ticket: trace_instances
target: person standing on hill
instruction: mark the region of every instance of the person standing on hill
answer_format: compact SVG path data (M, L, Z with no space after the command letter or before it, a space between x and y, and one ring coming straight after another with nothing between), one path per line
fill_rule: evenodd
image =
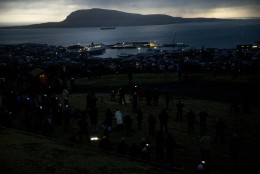
M128 82L129 86L132 86L133 82L133 76L132 72L129 72L128 75Z
M153 91L153 95L152 93L153 97L153 106L158 106L159 96L159 92L157 88L154 88Z
M105 114L105 119L107 122L107 129L111 129L112 131L112 125L113 115L110 108L108 108Z
M126 114L125 118L124 119L124 123L126 131L126 136L130 136L132 125L132 119L129 114Z
M166 111L166 109L163 109L161 113L160 113L158 117L160 121L160 130L162 133L164 128L166 133L167 131L168 133L168 121L169 115Z
M69 97L69 91L67 89L63 89L63 97L64 103L64 107L70 103L68 103Z
M120 112L118 108L115 113L116 123L117 123L116 128L117 131L120 131L124 129L123 122L123 116L121 112Z
M224 134L226 126L225 122L221 119L223 118L219 118L218 121L217 121L215 126L216 130L215 139L216 141L220 141L222 144L224 141Z
M168 109L169 108L170 96L170 92L167 91L165 94L165 98L166 108Z
M125 138L121 138L121 140L117 147L117 153L124 155L127 155L128 151L128 146L126 142Z
M176 105L177 110L176 119L177 120L181 121L182 120L183 112L183 107L185 107L184 103L183 103L180 99Z
M78 123L79 127L79 143L82 143L82 136L85 135L86 135L86 138L89 143L90 141L89 133L88 130L88 123L86 119L82 113L80 116L80 118Z
M151 106L152 100L153 98L152 93L150 89L146 89L145 92L145 96L147 105L150 106Z
M121 89L120 87L118 91L119 95L119 102L121 105L124 101L125 106L126 105L125 92L124 88L122 86Z
M89 117L92 130L92 132L97 132L98 126L97 128L98 120L98 111L97 104L98 98L96 96L94 91L92 91L88 94L87 99L88 103L87 104L87 109Z
M153 114L149 114L148 119L148 123L149 131L148 129L149 135L150 136L154 136L155 134L156 123L156 119Z
M194 131L194 126L195 118L195 114L193 110L191 108L190 110L187 114L188 124L188 131L189 133L193 133Z
M66 106L63 110L62 115L63 120L64 132L69 132L70 130L71 115L71 110L69 106L67 104Z
M203 111L202 110L199 114L200 120L200 131L201 135L202 135L206 134L207 130L206 128L207 122L207 117L209 116L207 112Z
M136 90L134 90L132 98L132 102L133 110L132 109L133 113L135 113L137 112L138 102L138 94Z
M140 107L138 107L137 113L137 117L138 129L141 130L142 128L143 114L143 113Z

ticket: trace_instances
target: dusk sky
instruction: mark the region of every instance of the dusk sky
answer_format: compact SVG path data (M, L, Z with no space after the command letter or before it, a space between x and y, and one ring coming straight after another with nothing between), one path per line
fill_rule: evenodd
M72 12L76 10L83 9L98 8L119 10L132 13L147 14L165 14L173 16L186 17L204 17L227 18L239 18L260 17L260 0L0 0L0 24L9 23L17 24L20 23L24 23L28 24L31 23L54 22L62 21Z

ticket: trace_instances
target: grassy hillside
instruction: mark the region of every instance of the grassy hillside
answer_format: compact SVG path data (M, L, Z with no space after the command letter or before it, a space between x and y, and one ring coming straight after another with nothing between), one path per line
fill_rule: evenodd
M1 129L0 134L0 172L8 174L16 173L23 174L34 174L32 173L43 174L47 173L50 174L86 174L90 173L101 174L107 173L116 174L126 173L137 174L151 174L164 173L166 174L174 172L155 167L151 165L140 162L138 162L128 159L105 153L99 151L90 147L83 146L51 140L40 136L30 135L8 130Z
M206 97L199 94L196 98L189 96L195 92L202 92L207 89L202 86L208 82L213 82L219 84L211 88L221 89L221 93L226 89L225 86L217 86L220 84L232 83L237 88L232 91L232 85L228 90L238 96L241 90L239 84L247 86L254 83L258 86L257 76L253 77L248 77L244 76L234 80L231 76L206 76L202 74L189 76L189 83L183 82L177 82L186 85L187 89L181 93L178 91L173 91L171 100L167 111L170 115L169 122L169 131L173 133L178 145L174 160L175 165L189 171L194 171L196 165L200 158L200 149L199 145L200 133L199 129L200 125L198 114L201 111L207 111L209 115L207 122L207 127L208 133L213 139L215 135L215 122L221 117L226 124L225 137L224 143L214 141L212 147L210 157L210 165L211 173L251 173L247 171L257 169L257 158L260 154L259 148L260 122L259 116L260 112L259 103L255 103L249 102L250 114L243 113L241 104L239 105L240 111L236 112L230 111L231 103L224 100L215 100L211 99L210 95L219 95L220 93L215 94L210 91L206 93ZM135 162L128 159L120 158L93 150L98 148L97 142L88 143L83 140L83 146L79 145L73 145L30 135L26 135L10 131L0 130L0 173L149 173L168 173L169 171L140 162ZM160 112L165 106L165 95L161 93L158 106L147 106L146 101L139 101L138 105L142 108L144 115L143 127L142 130L137 130L137 125L136 114L132 112L132 106L130 100L130 93L126 95L127 104L126 106L110 100L110 93L101 92L96 93L98 100L98 121L99 129L97 133L89 133L92 135L102 137L103 131L101 125L104 120L105 110L110 107L113 112L119 107L123 114L129 113L133 120L133 126L132 135L127 138L125 132L119 132L113 131L110 138L113 146L114 152L121 138L125 137L128 144L133 142L140 143L143 137L147 137L151 140L152 147L155 148L155 138L148 136L148 114L152 113L157 117ZM75 84L85 88L90 87L94 89L103 89L114 88L128 84L127 75L114 75L110 76L104 76L99 79L77 79ZM174 86L178 80L176 74L135 74L133 80L135 84L142 84L152 88L155 84L163 89L168 85L167 89L176 89ZM185 104L184 115L192 108L196 114L195 129L194 133L188 133L187 117L180 121L175 121L176 109L176 103L181 98ZM86 93L77 91L69 95L69 101L72 111L81 110L85 110L86 100ZM56 127L52 137L67 141L71 134L77 135L78 129L78 118L72 118L70 128L70 133L64 133L61 126ZM230 145L231 136L233 132L239 133L241 142L239 148L238 161L234 162L231 158ZM23 118L18 116L14 121L13 126L23 130ZM158 162L155 158L155 149L153 149L152 156L152 162ZM159 120L157 119L156 130L159 130ZM116 124L115 118L112 125ZM256 97L260 94L256 92Z

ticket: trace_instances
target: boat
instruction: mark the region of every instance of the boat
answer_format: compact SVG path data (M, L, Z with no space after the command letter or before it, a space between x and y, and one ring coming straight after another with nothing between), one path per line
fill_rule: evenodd
M134 46L133 43L129 42L124 42L126 43L116 43L116 44L109 47L109 48L114 49L123 49L132 48L136 48L135 44Z
M94 55L103 54L104 53L106 49L106 45L99 43L101 44L94 44L93 41L90 45L84 46L77 44L79 45L74 45L70 46L67 48L68 52L75 53L91 53L89 54Z
M78 45L74 45L67 47L67 51L70 52L76 53L79 52L79 53L82 52L86 52L86 50L84 46Z
M108 27L102 27L99 29L103 30L107 30L116 29L116 27L112 26Z
M130 48L129 49L137 48L148 47L146 46L150 43L148 42L126 42L122 43L117 43L113 45L109 45L108 48L113 49L126 49Z
M85 46L85 50L90 53L93 54L100 54L104 53L106 49L106 45L99 43L101 44L94 44L92 41L91 45Z

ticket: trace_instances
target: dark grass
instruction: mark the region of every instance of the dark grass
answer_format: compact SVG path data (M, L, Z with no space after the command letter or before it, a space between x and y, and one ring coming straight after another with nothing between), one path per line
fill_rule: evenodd
M9 174L14 173L25 174L38 173L43 174L47 173L64 174L69 173L67 174L95 173L99 174L108 173L114 174L127 173L132 173L136 174L140 173L150 173L154 174L159 173L180 173L161 168L142 162L133 160L103 152L81 145L77 145L64 142L61 142L44 137L40 137L36 135L26 134L14 131L2 129L0 134L1 140L0 146L2 150L0 152L0 172Z

